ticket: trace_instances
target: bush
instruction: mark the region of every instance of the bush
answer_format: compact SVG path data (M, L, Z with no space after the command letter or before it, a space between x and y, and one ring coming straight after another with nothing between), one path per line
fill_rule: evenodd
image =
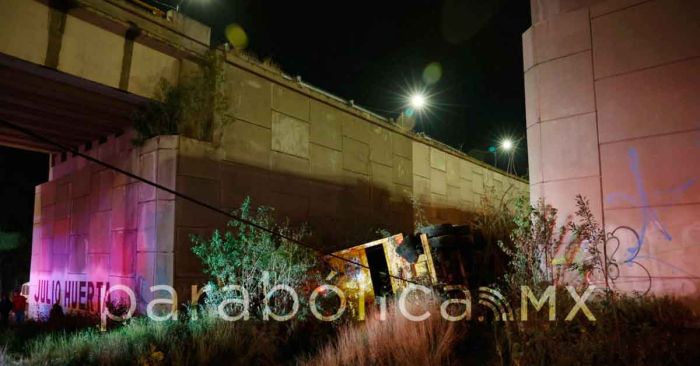
M509 270L504 279L507 287L513 292L519 292L520 286L527 285L535 288L539 288L554 281L554 272L552 266L552 260L562 244L565 231L556 229L557 209L545 204L543 200L539 200L536 207L531 206L525 198L520 198L515 202L514 228L510 236L510 245L505 245L502 241L500 244L503 251L510 257Z
M596 319L592 322L580 313L571 321L565 321L563 311L567 312L573 307L573 301L562 284L587 286L586 275L603 271L602 247L606 237L589 208L589 202L579 194L576 198L577 210L573 218L557 229L557 210L540 200L535 208L524 200L517 200L515 220L516 227L511 235L511 246L501 245L511 259L509 271L504 278L504 284L510 291L511 304L520 304L520 286L526 285L541 294L546 286L555 285L557 293L558 320L549 322L544 311L533 315L533 319L515 324L495 324L493 328L485 332L485 336L493 337L496 357L488 363L522 365L577 365L600 364L663 365L684 365L700 358L700 352L696 346L700 340L700 331L688 326L698 320L688 308L676 299L647 296L617 294L608 289L602 289L587 304Z
M232 219L228 224L230 230L222 233L216 230L210 238L193 237L193 252L201 259L206 273L212 276L213 281L210 286L207 299L210 305L217 305L228 296L240 297L240 294L225 294L219 290L228 285L238 285L244 287L250 295L251 313L259 315L262 313L262 302L269 288L278 284L283 284L298 290L316 281L320 262L316 253L312 250L261 229L253 225ZM267 228L299 242L309 235L305 227L290 227L288 220L278 223L270 207L260 206L254 211L251 207L251 201L249 196L233 214L260 227ZM287 296L274 296L270 302L277 308L285 307L289 302Z
M214 118L228 119L225 114L227 108L227 99L221 91L224 80L221 64L214 51L210 51L197 72L190 73L180 78L176 86L164 79L160 80L157 87L154 100L148 102L139 109L132 117L137 136L132 143L140 145L149 138L160 135L181 135L205 141L211 141L213 136Z
M592 214L588 200L580 195L576 195L577 210L574 218L567 218L566 223L557 228L557 209L547 204L541 198L534 207L524 198L520 198L515 201L514 227L511 233L509 242L500 242L501 249L510 257L509 270L504 277L505 286L518 295L520 286L527 285L533 288L540 289L552 284L584 284L586 275L592 271L601 272L603 268L601 247L605 244L605 234Z

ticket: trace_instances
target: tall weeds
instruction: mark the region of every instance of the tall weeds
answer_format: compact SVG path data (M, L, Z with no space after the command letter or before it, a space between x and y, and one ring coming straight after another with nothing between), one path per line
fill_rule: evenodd
M44 337L31 343L26 358L13 360L19 364L42 365L120 365L129 364L152 365L185 365L252 364L273 365L282 363L283 358L279 351L279 344L286 341L285 324L273 322L229 322L205 316L196 321L179 322L175 321L156 322L145 318L132 319L129 324L109 332L103 333L90 329L74 334L55 334Z
M495 282L506 273L510 257L509 252L505 252L500 248L512 248L512 242L509 235L516 227L514 219L519 202L527 202L527 197L511 197L511 186L499 196L494 188L489 189L485 187L485 193L482 197L479 205L472 218L470 224L475 233L479 251L475 256L475 264L473 279L479 282L478 284L491 284ZM472 286L478 283L471 283Z
M306 361L304 365L318 365L322 366L341 365L445 365L455 362L453 351L461 336L462 329L458 323L453 323L443 320L440 315L439 305L437 301L427 301L425 306L416 303L412 304L412 314L422 314L427 308L432 315L427 319L419 322L412 321L403 316L395 306L387 305L386 320L380 320L379 310L370 315L364 323L350 324L343 327L336 338L320 350L316 356Z

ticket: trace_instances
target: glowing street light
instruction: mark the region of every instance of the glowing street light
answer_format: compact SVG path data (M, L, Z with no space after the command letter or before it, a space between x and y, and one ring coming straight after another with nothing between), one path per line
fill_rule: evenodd
M416 110L420 110L424 108L426 104L426 97L420 93L416 93L411 96L409 101L412 108Z
M412 89L414 90L407 91L402 97L405 103L397 120L397 123L403 128L410 130L415 127L418 116L429 111L430 106L430 98L423 90L417 89Z
M513 141L510 139L506 138L501 141L501 148L505 151L510 151L513 147Z

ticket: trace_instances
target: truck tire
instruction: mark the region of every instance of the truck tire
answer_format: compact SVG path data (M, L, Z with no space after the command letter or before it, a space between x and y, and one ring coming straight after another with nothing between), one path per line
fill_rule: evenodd
M472 234L469 234L465 235L456 235L456 240L458 245L460 246L469 247L473 246L474 242L474 238Z
M428 240L431 248L439 249L441 248L445 248L450 246L454 246L456 243L456 237L451 235L444 235L442 236L438 236L430 238Z
M447 235L452 233L452 225L448 224L440 224L438 225L434 225L423 227L418 229L418 233L425 234L429 238Z
M471 234L471 227L468 225L454 225L452 228L452 233L456 235L467 235Z

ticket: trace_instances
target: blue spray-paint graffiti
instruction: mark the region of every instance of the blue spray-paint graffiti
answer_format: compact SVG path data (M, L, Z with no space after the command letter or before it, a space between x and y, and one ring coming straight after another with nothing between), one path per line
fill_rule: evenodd
M629 162L629 166L635 183L636 195L631 195L623 193L613 193L608 195L606 199L607 203L613 203L619 201L623 201L631 204L640 207L642 211L642 223L639 232L639 236L634 245L627 249L627 256L622 263L630 263L638 257L645 240L647 229L651 226L655 227L667 241L671 241L672 237L661 221L655 209L650 206L649 194L644 185L641 172L639 154L635 148L628 149ZM685 191L696 183L696 179L690 179L685 182L669 189L652 192L653 196L657 197L670 195L675 196Z

